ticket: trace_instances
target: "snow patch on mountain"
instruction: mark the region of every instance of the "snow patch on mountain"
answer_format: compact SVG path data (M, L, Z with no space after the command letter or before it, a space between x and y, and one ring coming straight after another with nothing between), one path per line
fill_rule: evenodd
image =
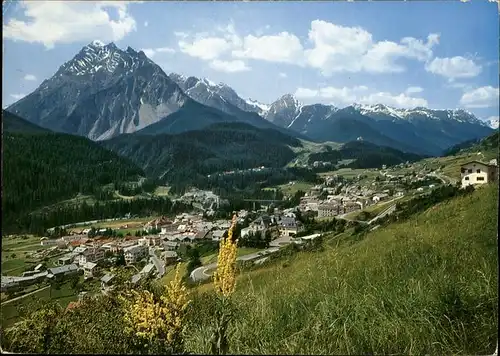
M269 111L270 107L270 105L261 103L257 101L250 98L244 101L250 105L259 109L261 115L266 113Z

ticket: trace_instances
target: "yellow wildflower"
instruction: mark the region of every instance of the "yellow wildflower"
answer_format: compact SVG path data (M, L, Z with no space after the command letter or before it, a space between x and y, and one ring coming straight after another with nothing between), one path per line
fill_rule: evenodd
M227 238L221 240L220 243L217 264L217 269L214 273L214 285L218 293L225 297L229 296L234 292L236 279L236 263L237 241L233 239L233 235L236 224L236 215L234 215L232 221L231 227L229 229Z
M176 272L174 280L168 285L165 295L161 296L159 301L155 301L153 294L148 291L137 292L132 290L132 302L125 302L125 308L126 312L124 318L126 330L137 337L143 345L150 345L157 342L167 341L169 347L175 350L179 350L183 343L182 334L184 330L183 321L185 315L185 311L189 303L186 287L183 285L179 271L180 263L176 268Z

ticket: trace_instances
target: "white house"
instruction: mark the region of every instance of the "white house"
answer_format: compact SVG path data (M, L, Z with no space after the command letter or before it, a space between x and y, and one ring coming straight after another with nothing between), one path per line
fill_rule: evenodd
M388 198L388 194L384 193L380 194L378 194L373 197L372 200L376 203L377 203L384 200Z
M472 161L465 164L461 165L461 183L462 189L470 185L479 184L484 184L497 181L498 177L498 166L488 164L478 161Z

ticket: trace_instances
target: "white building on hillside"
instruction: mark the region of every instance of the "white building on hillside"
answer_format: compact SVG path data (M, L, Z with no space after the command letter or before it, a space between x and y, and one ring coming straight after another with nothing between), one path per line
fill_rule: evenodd
M498 166L488 164L478 161L472 161L465 164L461 165L461 181L462 189L470 185L479 184L485 184L490 182L494 182L498 180Z

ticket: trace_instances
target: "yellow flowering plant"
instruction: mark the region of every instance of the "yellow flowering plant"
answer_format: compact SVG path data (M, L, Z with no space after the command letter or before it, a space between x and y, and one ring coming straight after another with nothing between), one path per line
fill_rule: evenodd
M139 292L134 290L130 293L129 298L122 298L123 306L125 310L124 318L126 331L131 335L133 342L139 351L143 351L156 353L160 352L165 353L178 353L183 351L183 336L185 325L184 321L185 313L189 303L186 287L183 285L179 271L180 265L177 264L175 278L167 287L165 292L157 301L152 293L146 290Z
M231 295L234 293L236 282L236 272L237 240L234 235L236 224L236 215L232 218L232 223L228 232L228 236L220 241L217 264L217 268L213 276L214 287L219 298L218 308L216 308L215 327L211 342L213 354L227 354L229 348L227 332L228 327L233 315L230 300Z

